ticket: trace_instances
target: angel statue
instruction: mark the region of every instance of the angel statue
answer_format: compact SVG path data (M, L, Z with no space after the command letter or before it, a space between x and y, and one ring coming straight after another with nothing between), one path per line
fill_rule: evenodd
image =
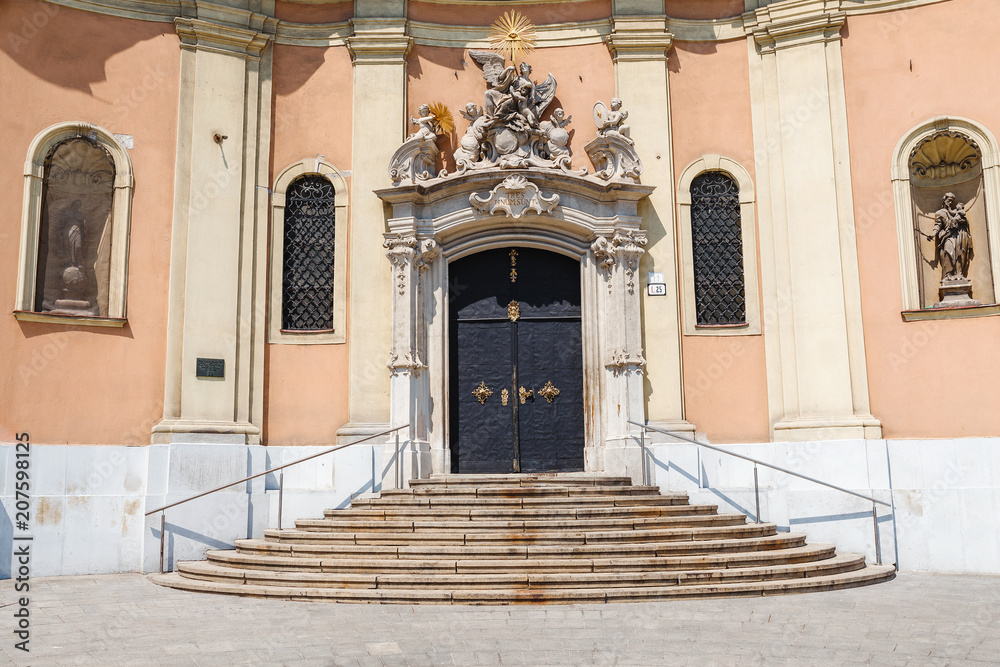
M409 136L408 139L415 139L419 138L434 141L437 135L437 117L432 113L428 104L422 104L418 109L418 118L410 117L410 124L418 127L417 131Z
M540 122L540 131L546 141L545 146L549 159L556 160L571 155L568 147L569 133L563 128L571 122L572 116L566 117L563 108L556 108L553 112L550 119Z
M611 99L610 105L610 109L604 108L602 103L598 102L595 106L595 122L598 128L598 133L602 136L607 136L610 134L616 134L626 140L631 145L635 144L630 137L630 127L624 123L628 116L628 111L621 111L622 101L616 97Z
M502 157L518 152L523 157L529 156L526 147L533 136L538 136L540 132L539 121L556 94L556 81L550 73L544 83L536 83L531 80L531 66L523 62L518 67L505 65L505 56L491 51L470 50L470 56L483 67L484 77L490 85L484 96L483 112L485 119L479 128L488 128L482 143L488 144ZM489 160L491 151L489 146L484 146L484 157Z

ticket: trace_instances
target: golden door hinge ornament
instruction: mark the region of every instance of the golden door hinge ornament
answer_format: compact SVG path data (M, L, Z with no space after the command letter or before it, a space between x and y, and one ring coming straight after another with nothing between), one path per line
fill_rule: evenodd
M494 392L485 385L485 381L481 381L480 385L478 386L471 392L481 405L484 405L486 401Z
M501 392L501 401L503 406L508 406L509 393L508 389L504 388Z
M551 404L554 398L560 394L560 390L553 385L551 381L547 381L544 386L537 392L546 399Z
M523 406L528 398L533 398L533 390L526 390L522 385L519 389L519 396L520 402Z
M517 321L520 316L520 310L518 302L515 300L513 300L508 304L507 309L508 317L510 321Z

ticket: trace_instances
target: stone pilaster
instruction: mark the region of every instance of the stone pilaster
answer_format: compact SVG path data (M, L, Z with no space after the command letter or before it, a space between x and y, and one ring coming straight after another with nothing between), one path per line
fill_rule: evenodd
M383 204L372 191L391 186L387 167L394 152L404 138L406 94L406 58L411 42L405 31L405 7L399 5L391 18L358 18L383 16L390 3L380 3L375 0L358 0L355 4L354 35L347 40L354 66L352 146L352 205L350 235L349 335L350 367L349 423L337 432L344 439L355 439L385 430L390 420L390 378L386 368L391 347L392 267L383 254L382 242L386 227Z
M840 33L846 17L834 0L796 0L767 6L745 16L751 67L751 86L757 177L768 396L774 440L807 440L881 437L880 423L870 414L861 313L860 294Z
M399 451L395 447L395 435L390 440L394 447L386 447L382 488L394 488L402 481L403 486L411 478L426 477L430 469L430 453L427 433L431 417L427 398L430 391L426 360L428 354L426 312L430 291L429 269L439 254L437 243L432 239L417 240L415 236L407 234L387 234L384 243L392 272L392 343L388 363L391 393L390 420L391 427L411 425L399 433Z
M684 411L679 289L677 269L674 179L667 56L673 40L660 6L656 14L641 14L644 3L619 1L615 5L612 33L607 37L607 44L614 61L617 94L629 112L628 122L635 145L643 166L643 180L660 185L639 207L643 229L648 239L648 246L634 277L635 300L643 309L647 361L645 381L646 416L659 426L678 431L693 431L695 427L685 420ZM662 272L666 282L666 295L650 299L644 296L639 276L648 271ZM635 421L643 421L643 412L638 411Z
M264 326L266 312L267 180L270 122L270 38L277 21L233 6L220 13L197 5L197 18L176 18L175 27L181 41L181 72L170 276L166 371L163 420L153 428L153 443L202 442L259 444L262 424ZM196 378L197 358L222 359L225 365L223 378Z

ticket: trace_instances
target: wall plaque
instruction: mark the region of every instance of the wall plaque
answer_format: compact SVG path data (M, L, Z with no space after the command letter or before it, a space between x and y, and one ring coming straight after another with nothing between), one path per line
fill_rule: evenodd
M223 378L224 374L225 364L224 359L204 358L197 358L196 365L196 377L219 378Z

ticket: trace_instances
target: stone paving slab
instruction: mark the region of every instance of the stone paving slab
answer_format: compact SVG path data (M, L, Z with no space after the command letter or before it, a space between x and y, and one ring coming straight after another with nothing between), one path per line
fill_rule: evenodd
M908 665L1000 664L1000 576L901 573L894 581L858 589L774 597L594 605L489 607L337 604L248 599L186 592L157 586L140 574L38 578L30 581L31 653L15 650L13 610L18 607L12 581L0 581L0 662L7 664L188 666L245 665L359 666L518 665L816 665L849 664Z

